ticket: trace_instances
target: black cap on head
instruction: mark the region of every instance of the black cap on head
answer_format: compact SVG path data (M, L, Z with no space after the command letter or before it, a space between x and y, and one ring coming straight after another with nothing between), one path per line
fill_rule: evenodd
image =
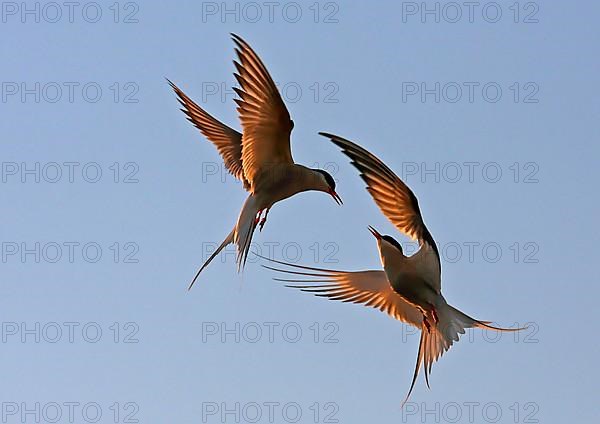
M389 243L395 246L401 252L403 252L402 248L398 241L396 240L392 237L388 235L385 235L381 237Z
M315 169L315 170L323 175L328 185L331 189L335 191L336 185L335 181L331 175L328 172L321 169Z

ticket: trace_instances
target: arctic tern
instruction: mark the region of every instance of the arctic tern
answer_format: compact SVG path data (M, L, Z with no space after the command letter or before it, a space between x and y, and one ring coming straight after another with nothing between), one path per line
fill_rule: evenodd
M183 111L188 118L217 149L230 173L241 181L249 193L233 229L221 244L198 271L188 287L192 287L201 272L219 253L224 247L232 243L237 244L237 272L244 268L253 234L257 225L262 229L270 209L275 203L301 192L312 190L328 193L339 204L343 203L336 191L336 182L329 173L320 169L313 169L294 163L290 146L290 137L294 124L275 84L262 61L250 46L239 36L231 34L236 46L237 60L233 60L237 71L234 75L240 87L234 89L239 98L235 100L242 128L242 133L227 126L206 112L173 83L167 80L177 95Z

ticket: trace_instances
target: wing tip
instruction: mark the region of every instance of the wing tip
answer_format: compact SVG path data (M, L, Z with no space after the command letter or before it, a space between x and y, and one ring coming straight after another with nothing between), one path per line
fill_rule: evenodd
M240 36L232 32L231 31L230 35L232 39L238 48L243 50L249 47L248 43ZM240 53L236 47L236 52Z
M345 138L331 133L325 132L319 132L319 135L329 138L331 142L338 146L342 151L342 152L348 156L352 159L356 156L356 151L365 150L359 146L355 143Z
M166 81L167 81L169 85L176 93L177 94L182 93L182 90L172 81L167 77L164 77Z

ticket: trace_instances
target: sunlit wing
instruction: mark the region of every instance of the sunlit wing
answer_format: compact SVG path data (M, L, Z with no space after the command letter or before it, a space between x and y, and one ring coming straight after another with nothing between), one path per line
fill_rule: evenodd
M275 280L290 283L286 287L296 288L314 295L344 302L351 302L373 307L380 310L401 321L416 327L422 330L417 361L410 388L404 403L408 399L414 387L419 370L423 366L428 387L429 387L429 375L432 365L452 344L452 339L448 342L441 333L434 331L430 333L422 327L422 313L394 291L388 281L384 271L375 270L352 272L341 271L304 266L266 258L261 256L261 258L284 266L288 269L275 266L263 265L265 268L295 277L275 278Z
M438 250L432 236L423 221L416 196L404 182L380 160L365 149L350 141L332 134L319 133L324 136L330 138L332 142L341 148L343 153L351 159L351 163L360 171L362 179L367 183L367 189L382 212L399 230L414 240L418 240L421 245L427 244L427 248L418 253L413 260L422 261L424 267L433 270L438 274L434 281L439 282L439 275L441 271L441 264Z
M287 287L295 288L318 296L340 301L361 304L378 309L403 322L421 329L422 319L422 313L416 308L407 302L393 290L387 279L384 271L376 270L350 272L304 266L266 258L262 258L287 267L288 269L267 265L262 265L269 269L289 275L285 278L275 278L275 280L290 283Z
M242 134L222 123L209 114L199 106L171 81L167 80L177 95L179 103L183 106L182 111L186 114L189 121L200 130L203 135L215 145L219 153L223 159L226 167L231 174L243 182L245 189L249 190L249 181L245 178L242 163Z
M240 61L234 61L238 73L234 74L241 88L233 88L240 98L235 100L238 105L238 111L243 130L242 143L242 163L244 174L251 184L251 191L255 188L257 174L272 164L293 164L290 146L290 135L293 127L293 123L277 88L266 68L258 56L245 41L236 35L232 34L233 39L236 44L236 52Z
M333 300L362 304L378 309L403 322L416 327L421 330L421 335L416 363L410 388L403 404L408 400L413 389L421 367L423 368L427 385L429 388L429 377L433 364L458 340L459 334L464 334L464 328L478 327L498 331L518 331L524 328L509 329L492 326L489 322L476 320L459 312L465 321L462 326L450 325L446 329L435 325L429 332L423 324L422 314L419 310L407 302L393 290L387 279L385 272L375 270L351 272L319 268L293 264L256 255L263 259L284 266L280 267L273 265L262 265L266 268L288 276L284 278L273 278L277 281L288 283L286 287L294 288Z

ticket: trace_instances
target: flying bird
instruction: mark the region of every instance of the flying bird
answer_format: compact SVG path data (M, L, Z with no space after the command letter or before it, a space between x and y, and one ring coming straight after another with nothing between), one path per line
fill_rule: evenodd
M376 204L397 229L419 243L420 249L411 256L405 256L401 246L393 237L381 234L369 225L369 230L376 239L383 270L349 272L303 266L265 258L288 268L264 265L268 269L301 277L274 278L278 281L294 283L287 286L334 300L357 303L376 308L401 321L420 329L421 334L416 365L411 385L403 404L407 401L414 387L421 365L424 370L427 387L432 366L452 345L466 329L474 327L499 331L518 331L524 328L509 329L492 326L489 321L483 321L472 318L446 303L441 291L441 263L438 249L432 236L424 223L416 196L401 179L380 160L365 149L346 139L326 133L320 133L341 148L358 170Z
M301 192L312 190L329 193L338 204L343 203L336 191L336 183L330 174L320 169L313 169L294 163L290 145L290 137L294 124L277 88L265 66L253 49L239 36L232 34L238 59L233 61L236 69L235 77L240 87L234 89L239 98L235 99L242 128L242 134L224 124L206 112L173 83L167 80L175 92L189 121L197 127L205 137L213 143L221 156L228 171L242 182L244 188L249 194L238 217L236 225L222 243L197 272L187 289L192 287L201 272L218 254L224 247L232 243L237 244L237 272L244 268L253 233L257 225L264 226L269 210L275 203Z

